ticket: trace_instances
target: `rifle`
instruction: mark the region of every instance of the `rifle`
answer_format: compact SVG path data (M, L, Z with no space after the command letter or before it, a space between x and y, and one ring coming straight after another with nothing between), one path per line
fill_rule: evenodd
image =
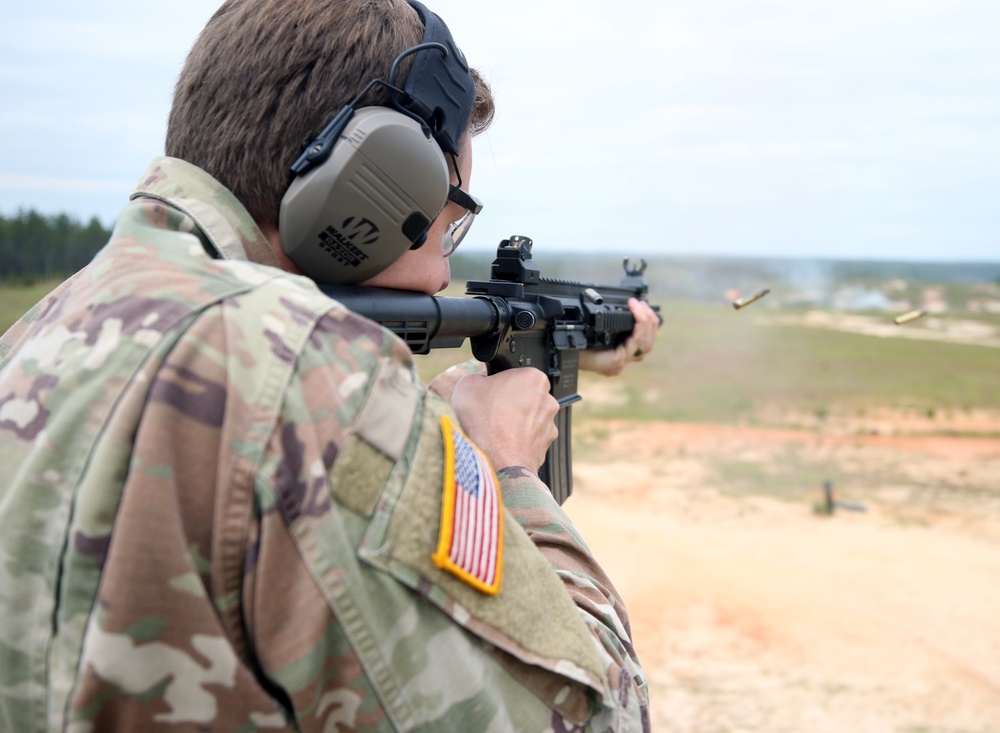
M469 280L466 285L466 297L431 296L416 292L354 286L321 286L322 291L348 308L393 331L417 354L427 354L431 349L460 347L469 338L474 358L485 363L489 374L516 367L533 367L544 371L550 379L550 392L560 405L556 420L559 435L550 447L539 475L561 505L572 492L571 433L571 405L582 399L577 392L580 351L613 349L625 340L633 329L634 319L626 304L630 297L646 300L645 259L635 267L627 257L623 263L625 275L618 287L543 278L532 258L532 240L519 235L500 242L488 281Z

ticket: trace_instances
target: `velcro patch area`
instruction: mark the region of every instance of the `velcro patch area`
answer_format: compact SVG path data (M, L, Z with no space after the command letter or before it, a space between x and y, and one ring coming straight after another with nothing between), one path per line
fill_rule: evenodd
M503 537L503 513L498 479L485 456L451 421L447 415L440 419L445 451L445 464L442 507L438 547L432 558L436 566L446 570L483 593L494 595L499 591L502 573Z

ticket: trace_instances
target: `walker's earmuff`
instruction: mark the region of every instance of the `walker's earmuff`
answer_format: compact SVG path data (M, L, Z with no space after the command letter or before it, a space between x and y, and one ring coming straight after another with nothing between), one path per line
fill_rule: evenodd
M413 119L386 107L364 107L353 113L326 161L295 178L283 197L279 217L280 238L284 251L307 276L322 284L355 284L380 272L415 244L421 244L431 223L444 206L449 188L449 172L445 157L435 141Z
M406 251L423 245L429 226L446 204L451 179L445 155L457 156L459 139L467 126L475 96L474 82L468 65L442 20L416 0L409 0L426 27L422 43L402 53L393 63L387 82L376 78L337 114L291 167L296 175L282 199L279 215L279 232L283 251L308 276L321 284L353 284L381 272ZM364 107L355 109L355 105L375 84L388 87L393 107ZM402 88L395 87L395 73L400 60L414 54L414 62Z

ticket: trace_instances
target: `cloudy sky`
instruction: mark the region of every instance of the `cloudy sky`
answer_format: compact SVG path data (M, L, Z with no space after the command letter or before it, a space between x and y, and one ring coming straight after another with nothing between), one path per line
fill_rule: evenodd
M649 252L886 259L1000 261L1000 2L985 0L640 0L620 4L587 0L425 0L447 21L470 60L493 84L499 106L495 125L476 141L472 189L487 205L464 247L489 250L510 234L528 235L542 249L606 250L630 255ZM22 207L111 222L150 158L160 153L172 85L190 45L216 5L215 0L186 0L138 5L121 0L39 0L8 6L0 32L0 213L10 215Z

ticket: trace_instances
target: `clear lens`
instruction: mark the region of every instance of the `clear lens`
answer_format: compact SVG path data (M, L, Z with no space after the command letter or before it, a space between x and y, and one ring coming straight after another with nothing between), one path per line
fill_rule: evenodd
M475 218L475 213L471 211L467 211L458 221L452 223L449 227L443 239L443 256L448 257L455 251L470 228Z
M448 257L455 251L470 228L475 217L482 209L483 205L480 200L456 186L452 185L450 189L448 198L466 209L466 213L458 220L449 225L442 244L444 257Z

